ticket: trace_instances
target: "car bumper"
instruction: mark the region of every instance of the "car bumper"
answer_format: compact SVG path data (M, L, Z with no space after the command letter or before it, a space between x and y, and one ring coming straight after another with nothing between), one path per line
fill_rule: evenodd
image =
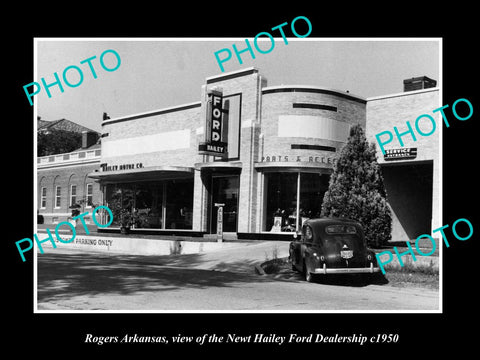
M374 267L372 262L369 267L355 268L327 268L325 263L322 268L315 268L313 272L311 273L316 274L345 274L366 273L375 273L380 271L379 267Z

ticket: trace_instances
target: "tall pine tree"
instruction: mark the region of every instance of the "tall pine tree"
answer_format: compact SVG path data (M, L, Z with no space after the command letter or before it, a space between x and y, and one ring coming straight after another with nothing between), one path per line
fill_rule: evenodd
M346 217L360 222L363 227L368 245L378 247L391 239L391 212L386 200L386 192L380 168L376 158L375 144L368 144L363 130L360 125L356 125L351 128L347 144L343 147L330 179L329 188L324 197L321 215L327 217Z

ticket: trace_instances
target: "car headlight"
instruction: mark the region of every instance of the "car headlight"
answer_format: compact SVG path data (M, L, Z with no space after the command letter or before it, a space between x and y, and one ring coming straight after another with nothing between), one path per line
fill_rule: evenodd
M324 261L325 259L326 258L322 255L317 254L319 253L314 252L312 255L318 260Z

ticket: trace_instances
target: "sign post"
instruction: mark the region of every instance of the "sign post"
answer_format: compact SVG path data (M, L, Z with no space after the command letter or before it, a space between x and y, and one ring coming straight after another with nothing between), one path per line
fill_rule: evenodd
M215 203L214 206L218 208L217 211L217 242L223 242L223 207L226 205L223 203Z

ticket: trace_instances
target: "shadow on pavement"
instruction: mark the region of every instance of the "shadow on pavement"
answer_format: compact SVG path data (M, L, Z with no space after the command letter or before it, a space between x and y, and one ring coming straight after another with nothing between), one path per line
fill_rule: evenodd
M390 283L384 275L380 273L376 273L374 274L338 274L326 276L325 277L319 276L315 279L315 282L328 285L348 286L353 287L362 287L370 285L384 285Z
M143 256L96 253L46 253L38 256L37 260L38 266L37 273L38 281L37 290L38 302L53 300L66 299L79 295L114 294L121 295L152 291L156 292L186 288L226 287L247 282L276 281L270 278L256 275L253 270L255 261L212 262L210 266L205 266L205 261L202 254L195 254L160 256Z
M350 287L364 287L370 285L385 285L389 283L388 279L382 273L377 273L373 274L330 274L325 276L319 275L314 276L314 284L332 285ZM291 270L284 270L276 275L275 278L287 281L306 281L304 275L299 272Z

